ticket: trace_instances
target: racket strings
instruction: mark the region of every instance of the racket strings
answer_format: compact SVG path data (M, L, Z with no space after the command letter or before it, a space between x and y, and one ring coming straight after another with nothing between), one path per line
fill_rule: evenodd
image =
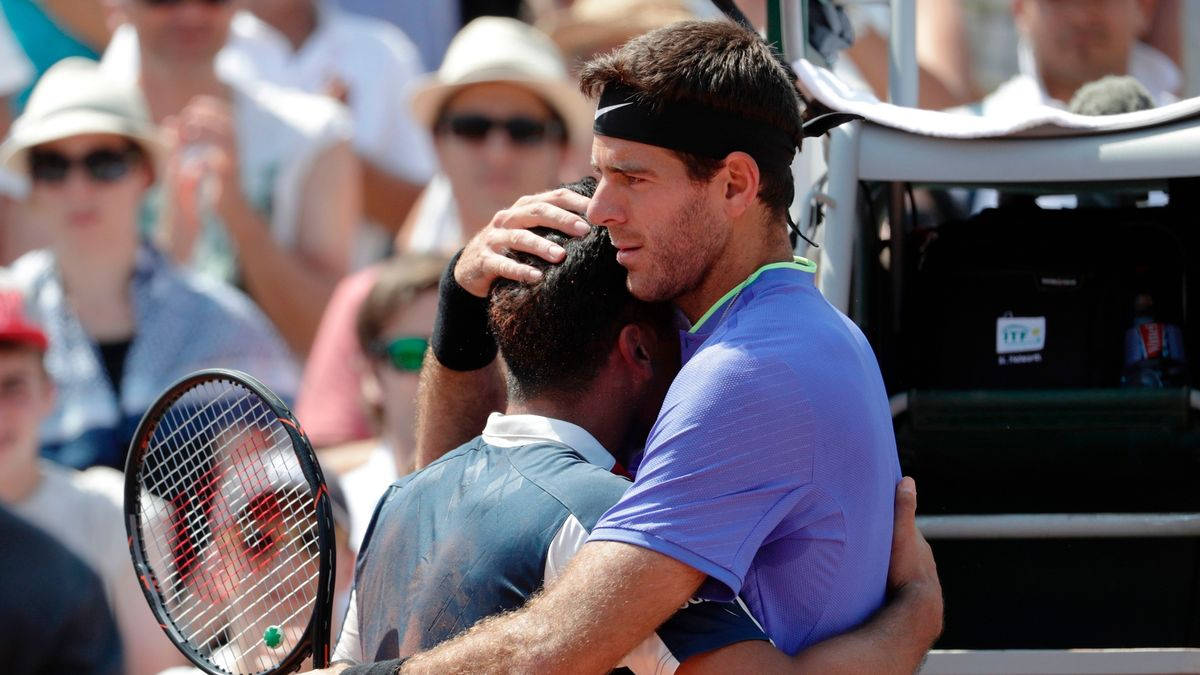
M288 434L270 407L250 390L230 382L205 382L186 392L162 414L148 439L139 475L144 491L139 505L143 546L158 583L157 590L170 617L191 646L227 670L268 670L288 655L302 637L316 596L319 576L315 498L300 468ZM265 645L266 630L273 626L282 629L281 644Z

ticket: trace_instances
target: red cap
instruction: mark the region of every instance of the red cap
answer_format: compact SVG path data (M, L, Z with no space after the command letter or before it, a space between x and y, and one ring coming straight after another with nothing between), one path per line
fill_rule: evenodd
M46 351L48 344L47 338L40 326L30 320L25 314L23 296L18 290L0 290L0 342L5 342L25 344L35 347L41 351Z

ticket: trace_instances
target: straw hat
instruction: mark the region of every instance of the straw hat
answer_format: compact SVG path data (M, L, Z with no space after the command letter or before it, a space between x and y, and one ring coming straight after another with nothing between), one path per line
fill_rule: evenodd
M0 165L20 175L27 174L26 154L31 147L61 139L84 134L114 134L126 137L138 144L160 168L165 157L165 147L157 128L151 120L145 100L135 83L117 81L105 75L96 62L81 57L71 57L60 61L44 73L33 90L23 114L13 122L8 137L0 147Z
M432 129L443 106L450 96L466 86L483 83L500 82L516 84L534 91L564 119L573 143L586 138L591 133L592 108L570 79L560 53L548 36L535 28L514 19L485 16L471 21L454 37L437 72L420 83L414 95L412 105L415 117L428 128Z
M618 46L632 38L654 29L679 21L697 18L685 0L577 0L568 7L562 8L538 20L537 26L548 34L563 52L570 57L587 58L597 52Z

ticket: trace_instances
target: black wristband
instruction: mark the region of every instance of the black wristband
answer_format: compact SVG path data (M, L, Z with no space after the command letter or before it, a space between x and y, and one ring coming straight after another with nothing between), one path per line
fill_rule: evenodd
M439 303L431 340L433 354L444 367L457 371L472 371L485 367L493 361L497 354L497 347L488 325L488 299L474 296L459 285L454 276L454 270L463 250L459 250L450 261L442 275L439 285Z
M389 660L375 663L354 665L342 671L342 675L394 675L399 672L404 663L408 657Z

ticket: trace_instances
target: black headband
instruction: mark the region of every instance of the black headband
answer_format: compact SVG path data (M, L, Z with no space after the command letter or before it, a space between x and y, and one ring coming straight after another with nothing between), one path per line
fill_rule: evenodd
M735 151L747 152L760 165L790 165L797 148L795 140L781 129L698 104L682 102L668 102L655 109L639 101L633 89L610 83L600 97L594 123L595 134L643 143L720 160Z

